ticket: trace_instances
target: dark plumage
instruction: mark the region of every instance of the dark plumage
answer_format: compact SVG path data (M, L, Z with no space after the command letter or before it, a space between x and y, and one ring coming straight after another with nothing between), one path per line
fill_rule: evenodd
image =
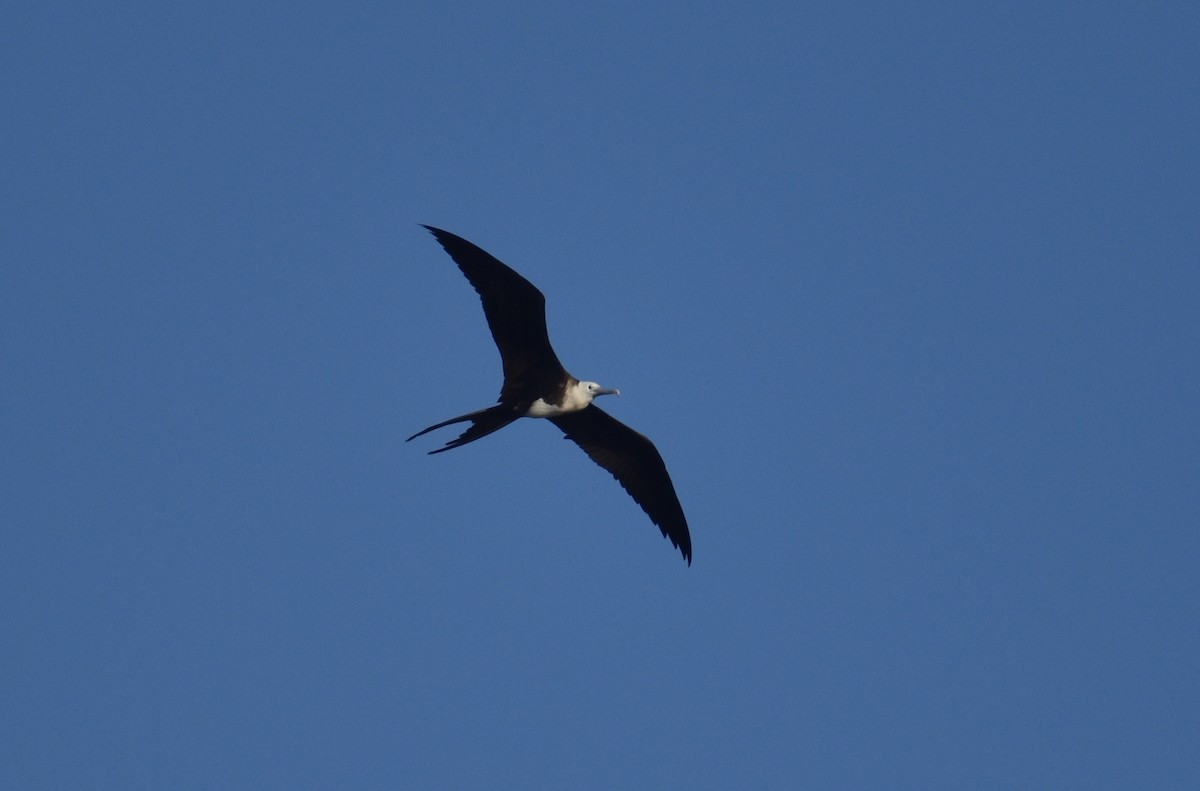
M434 235L479 294L488 324L503 361L503 380L498 405L440 422L413 435L410 440L444 426L470 421L471 425L462 434L431 453L440 453L466 444L504 427L520 417L545 417L556 425L596 463L610 472L690 564L693 553L686 519L663 460L651 441L590 403L595 396L618 392L601 388L596 383L579 381L566 372L549 342L545 318L545 298L537 288L493 256L465 239L440 229L424 226Z

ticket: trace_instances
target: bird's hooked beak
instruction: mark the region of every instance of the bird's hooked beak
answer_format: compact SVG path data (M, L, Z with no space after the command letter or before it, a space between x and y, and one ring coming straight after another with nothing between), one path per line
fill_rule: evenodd
M597 390L596 396L602 395L606 395L610 394L619 396L620 394L619 389L602 388Z

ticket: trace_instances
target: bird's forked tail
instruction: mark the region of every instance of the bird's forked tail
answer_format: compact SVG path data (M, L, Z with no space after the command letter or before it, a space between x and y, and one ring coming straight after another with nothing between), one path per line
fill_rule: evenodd
M496 431L517 419L522 414L509 406L501 404L492 407L463 415L433 425L409 437L407 441L446 426L471 420L472 425L457 438L446 443L444 447L431 451L431 455L462 446Z

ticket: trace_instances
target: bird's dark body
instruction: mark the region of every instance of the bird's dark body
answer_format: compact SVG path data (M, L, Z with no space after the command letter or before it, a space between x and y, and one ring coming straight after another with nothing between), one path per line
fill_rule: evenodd
M445 249L480 296L487 322L502 358L503 382L497 405L443 421L414 434L409 440L446 426L469 421L471 425L456 438L430 453L440 453L477 440L524 416L543 416L551 421L622 485L690 564L692 555L690 535L683 511L662 458L651 441L585 400L583 408L567 403L579 381L566 372L550 344L545 319L545 299L541 292L522 276L474 244L447 231L425 226ZM529 415L535 404L550 413ZM557 414L555 407L568 410Z

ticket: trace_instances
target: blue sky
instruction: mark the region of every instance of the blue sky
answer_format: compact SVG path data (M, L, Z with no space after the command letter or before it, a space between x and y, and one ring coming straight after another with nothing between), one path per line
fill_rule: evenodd
M1200 396L1200 13L1194 3L754 3L501 4L498 3L30 4L8 11L0 38L4 107L0 295L0 629L0 785L6 788L1183 788L1200 777L1198 403ZM445 435L402 441L423 426L494 402L501 370L475 294L419 222L455 231L512 265L547 294L551 338L570 372L623 390L605 408L657 442L690 520L696 561L690 569L612 480L548 424L526 420L469 447L430 458Z

